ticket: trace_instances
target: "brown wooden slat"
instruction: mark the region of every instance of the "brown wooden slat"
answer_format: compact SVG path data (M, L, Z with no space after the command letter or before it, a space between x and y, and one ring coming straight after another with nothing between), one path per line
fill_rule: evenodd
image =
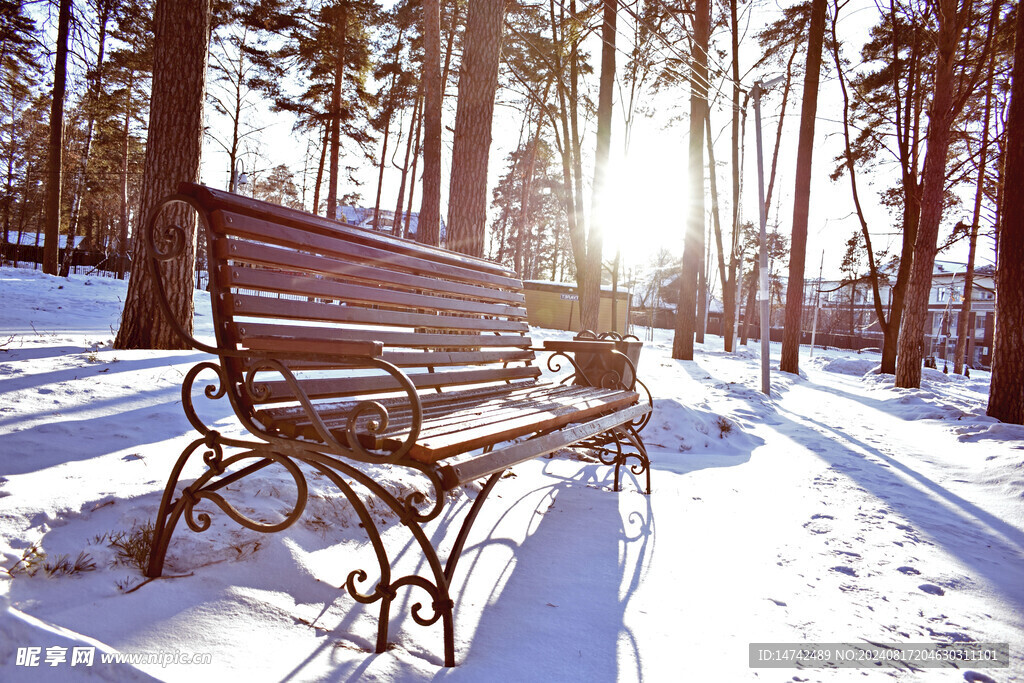
M636 403L638 395L633 392L621 392L611 398L581 401L577 404L533 412L522 412L506 420L494 424L480 425L431 438L419 439L410 456L419 461L432 463L450 456L474 450L488 445L586 420Z
M331 236L310 232L255 217L216 211L211 216L210 225L215 233L302 250L317 254L344 255L349 258L375 264L387 268L477 284L484 283L498 288L517 289L522 287L521 281L511 277L486 272L468 265L457 265L389 251L382 244L373 246L346 239L347 233L341 230Z
M526 336L506 334L447 334L418 332L401 330L349 329L292 325L279 325L256 322L229 323L228 328L231 337L243 344L255 338L286 338L329 341L339 339L366 341L381 341L386 347L399 348L499 348L505 347L525 349L532 345L532 339Z
M534 397L527 397L490 401L482 405L462 407L447 414L440 414L425 423L421 430L419 441L429 444L444 439L449 439L455 434L481 428L490 428L522 416L570 407L588 405L594 401L605 401L613 392L596 392L588 391L589 387L569 387L559 394L550 394ZM400 434L408 430L406 425L389 425L389 435Z
M382 357L382 344L378 342L337 340L332 341L312 340L300 340L277 338L270 339L258 339L245 345L248 350L270 353L276 352L289 354L291 356L299 354L316 354L326 356L347 356L356 358L365 356ZM328 360L308 361L309 366L320 368L331 368L338 367L339 363L333 363ZM297 363L289 362L290 368Z
M225 261L258 265L299 272L321 274L366 283L376 283L385 279L391 288L404 287L413 292L425 291L464 297L477 301L518 305L526 301L522 289L499 289L433 278L346 261L342 255L336 258L299 252L289 249L225 238L216 238L213 250L216 256Z
M426 393L421 396L421 407L424 423L440 422L448 415L476 407L487 408L525 399L540 392L550 391L553 385L538 385L535 381L520 381L507 385L494 385L480 388L462 389L440 393ZM308 415L301 406L291 405L283 407L260 409L259 414L261 423L281 430L290 436L300 436L315 440L319 438ZM340 435L346 429L350 413L358 406L358 401L317 403L317 414L325 424ZM412 412L407 398L403 397L377 399L389 412L389 434L393 436L407 431L411 423ZM365 427L365 421L370 418L361 419L361 426Z
M485 271L514 277L513 272L500 264L466 255L364 229L274 204L241 196L192 183L180 183L178 192L194 197L208 211L224 210L252 216L261 216L303 229L329 235L343 234L355 241L387 245L389 250L447 263L462 265Z
M376 286L354 285L307 275L287 273L252 268L224 266L221 270L221 283L225 288L234 287L331 299L370 305L383 305L397 310L423 309L502 317L511 319L526 320L526 309L500 304L479 303L475 301L410 293ZM390 284L385 279L381 281L386 285Z
M527 350L503 349L495 351L386 351L378 355L381 359L402 368L467 366L530 362L534 360L534 353ZM246 341L243 347L261 351L266 344L281 345L273 347L290 350L301 349L308 345L312 348L331 348L332 341L271 338L264 340L258 339ZM294 370L312 370L336 367L336 364L322 361L299 361L289 361L288 366Z
M427 406L423 410L423 423L421 427L421 439L428 436L441 436L473 424L489 424L498 422L529 411L538 412L543 404L551 405L557 401L567 401L577 398L582 399L585 394L592 396L599 395L588 387L554 385L538 390L492 395L483 400L479 399L452 400ZM400 405L398 409L390 412L388 429L385 436L400 439L407 433L412 423L412 414L407 405ZM329 426L347 427L348 414L334 414L324 421ZM306 417L295 421L296 427L306 426ZM372 418L368 417L360 421L360 427L364 426L365 421ZM610 395L609 390L599 390Z
M225 297L224 305L227 312L235 317L242 316L278 318L288 320L328 321L333 322L416 328L421 327L458 330L484 331L525 332L530 328L525 321L490 318L453 316L400 312L352 306L234 294Z
M651 411L650 404L638 403L612 413L576 425L568 426L561 430L519 443L511 444L490 453L484 454L450 465L446 465L439 470L446 489L451 489L457 486L506 469L521 462L553 452L563 447L597 435L638 418Z
M402 387L389 374L370 377L346 377L323 379L299 379L300 384L311 399L321 399L366 394L394 392ZM540 369L536 367L514 367L508 368L412 374L407 375L417 389L431 388L521 379L540 376ZM258 382L268 387L269 393L266 400L259 403L269 403L296 400L290 388L283 380Z
M383 360L390 362L400 367L430 367L522 362L528 362L534 360L534 352L521 350L502 350L496 351L462 352L439 351L433 352L385 352L382 356Z
M543 384L530 380L521 380L508 384L455 390L442 393L428 393L421 396L421 406L425 416L445 412L449 406L462 406L481 403L505 396L515 397L543 390L555 385ZM268 408L264 408L259 411L262 416L274 421L302 423L308 422L305 411L300 405ZM317 404L318 415L325 421L348 415L358 404L358 401L347 400L336 402L322 402ZM406 397L377 399L390 411L407 410L408 402Z

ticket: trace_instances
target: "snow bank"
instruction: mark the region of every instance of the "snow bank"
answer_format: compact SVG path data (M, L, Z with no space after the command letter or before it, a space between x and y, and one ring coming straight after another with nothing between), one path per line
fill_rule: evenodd
M772 373L772 396L762 395L756 347L725 355L716 337L699 346L694 362L671 359L671 332L655 330L641 352L640 375L654 395L655 414L643 434L653 458L652 496L641 495L627 471L622 493L611 493L611 468L562 454L517 465L482 508L455 578L457 669L440 667L440 629L413 624L410 607L430 600L418 588L399 591L387 653L373 653L377 606L362 606L338 588L355 568L368 570L364 591L376 585L374 552L342 494L321 477L307 471L311 496L302 518L288 530L268 536L241 528L207 502L212 527L198 534L181 525L169 548L166 578L150 582L110 544L151 522L172 462L194 435L178 404L181 376L203 355L189 352L114 352L110 347L126 283L98 278L52 278L30 270L0 268L0 394L0 568L0 630L0 680L387 680L748 680L772 677L748 667L747 648L753 642L1011 642L1011 668L989 671L995 681L1024 680L1024 469L1021 464L1024 429L983 417L988 375L959 378L926 373L921 390L898 390L853 353L817 350L801 379ZM233 506L256 519L279 519L294 501L295 483L281 467L270 467L224 492ZM209 654L209 663L23 666L29 648L92 648L100 654ZM413 572L421 561L390 511L372 503L386 542L399 550L399 573ZM447 549L478 488L453 492L452 509L425 530ZM95 567L65 573L17 569L35 547L49 564L84 553ZM894 681L982 679L977 672L892 670ZM406 471L382 468L375 475L403 496L424 484ZM230 408L201 404L207 422L223 432L237 429ZM863 670L804 672L799 679L863 680ZM209 303L197 292L198 330L209 333ZM532 329L536 340L571 334ZM194 463L182 475L186 482L202 470Z

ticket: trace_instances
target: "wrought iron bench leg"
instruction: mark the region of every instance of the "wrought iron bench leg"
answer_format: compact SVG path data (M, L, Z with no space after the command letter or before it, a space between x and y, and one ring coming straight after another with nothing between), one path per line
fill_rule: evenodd
M435 518L442 508L444 493L436 474L427 470L422 471L435 483L438 499L433 508L426 513L420 513L409 499L399 499L363 472L333 458L324 456L312 465L325 474L345 495L356 511L376 553L380 574L377 586L369 593L361 593L356 584L367 580L367 573L359 568L351 572L343 586L357 602L368 605L380 600L380 604L376 652L381 653L387 650L390 612L399 588L413 586L423 589L432 598L430 615L421 616L422 603L413 603L411 610L412 618L420 625L429 626L440 620L442 624L444 647L444 666L455 667L454 624L454 602L450 593L450 584L470 531L487 497L501 476L501 472L492 475L478 494L461 526L454 545L443 567L435 547L423 530L423 524ZM357 481L397 514L400 520L414 538L430 568L432 579L416 574L393 579L390 557L374 518L368 512L362 501L339 472Z
M630 471L636 476L645 475L646 482L645 493L650 496L651 488L650 461L645 447L637 429L631 425L627 425L618 432L636 449L636 453L621 453L616 460L615 473L616 490L618 490L619 472L621 466L627 464L628 459L633 458L639 461L630 467Z

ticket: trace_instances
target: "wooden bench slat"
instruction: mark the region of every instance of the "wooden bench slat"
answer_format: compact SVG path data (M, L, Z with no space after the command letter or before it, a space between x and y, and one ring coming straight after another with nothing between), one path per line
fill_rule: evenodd
M271 292L299 295L361 303L365 305L384 305L399 310L415 310L424 309L476 315L493 316L518 320L526 320L526 309L502 304L490 304L467 300L405 292L376 286L356 285L304 275L235 266L221 269L221 285L226 288L234 287Z
M287 247L316 254L343 255L348 258L374 264L383 268L402 270L413 273L477 284L483 283L500 288L517 289L522 286L517 279L480 270L475 268L390 251L344 238L349 234L341 230L330 236L272 222L255 217L216 211L211 216L211 227L216 234L228 235L253 241Z
M489 382L498 382L539 376L541 372L540 368L530 366L493 369L457 370L446 372L407 374L410 380L417 389L435 388L467 384L479 384ZM389 375L330 378L326 379L299 379L300 384L310 399L323 399L366 394L394 392L402 388L397 381ZM282 380L257 382L266 386L269 392L266 398L260 404L296 400L287 383Z
M258 322L233 322L228 325L229 334L244 345L250 340L275 338L292 339L300 342L306 340L319 340L328 341L340 338L358 341L381 341L386 347L399 348L510 348L525 349L532 346L532 339L527 336L508 334L448 334L395 330L359 329L343 329L317 326L281 325Z
M225 296L227 311L234 316L279 318L286 320L302 320L403 327L417 327L477 331L527 332L530 328L524 320L509 320L498 318L468 317L401 312L355 306L272 298L240 294Z
M589 391L590 387L572 387L557 394L492 401L482 406L468 406L453 411L448 415L440 415L423 426L420 433L420 441L429 445L435 440L450 438L455 434L485 428L490 428L521 416L588 405L595 401L604 402L613 393L609 391L598 392ZM398 434L403 432L398 424L388 432Z
M532 407L545 404L551 405L554 400L565 401L574 396L582 399L584 394L595 395L591 388L568 385L535 385L540 391L524 391L492 395L483 400L449 400L424 409L423 414L424 421L420 431L421 439L427 436L441 436L464 427L468 428L470 423L481 424L496 423L522 412L530 406L534 413L541 409ZM411 411L405 406L400 405L397 410L391 411L388 429L385 436L399 439L408 432L412 421ZM347 425L347 416L336 415L324 421L329 425ZM360 419L360 427L369 418ZM438 394L443 397L451 394Z
M193 183L181 183L179 191L196 198L205 209L211 212L221 210L253 216L263 216L302 229L330 236L344 235L348 239L370 244L385 244L388 250L468 267L515 278L514 272L500 264L483 259L426 245L412 241L393 237L383 233L362 228L275 204L242 196Z
M215 240L213 251L218 258L235 263L250 264L279 269L341 277L357 282L374 283L380 282L385 274L388 285L395 288L404 287L413 292L429 292L464 297L476 301L522 305L526 300L521 290L498 289L433 278L396 271L383 271L379 268L345 260L342 256L333 258L322 255L305 253L268 245L220 238Z
M449 406L461 406L484 403L497 397L518 396L544 390L546 385L527 380L520 380L507 385L496 385L466 389L455 390L442 393L428 393L421 396L421 405L424 417L444 413ZM310 423L302 406L294 405L259 409L260 418L282 423L303 424ZM348 400L337 402L322 402L317 405L318 415L325 421L343 417L347 419L348 414L357 406L358 401ZM408 410L408 399L404 397L376 399L395 415Z
M519 443L513 444L486 454L475 456L464 461L440 467L440 471L445 487L450 489L460 485L501 471L530 459L550 453L573 443L595 436L628 422L641 417L652 410L648 404L635 404L608 415L575 425L565 427L561 430Z
M519 401L549 390L551 385L541 385L531 381L517 381L509 385L494 385L473 389L462 389L440 393L421 395L421 405L424 424L445 424L447 416L469 410L495 410L511 401ZM262 409L258 411L259 421L269 427L280 430L290 436L319 440L318 435L308 415L301 406L290 406ZM412 422L412 412L407 400L403 397L377 399L389 412L388 436L399 438L408 431ZM350 401L317 404L317 413L325 425L340 435L345 431L351 411L357 406L358 401ZM377 417L368 415L358 419L360 430L365 432L366 422Z
M636 403L638 396L633 392L619 392L615 397L598 398L560 407L543 410L533 413L524 411L510 418L494 424L480 425L434 437L421 438L410 453L411 457L421 462L432 463L447 457L518 437L560 427L592 418Z
M527 350L502 349L495 351L385 351L377 355L383 360L402 368L429 367L441 367L502 364L517 362L528 362L534 360L534 354ZM330 349L329 353L339 353L332 350L332 345L340 342L322 340L301 340L274 338L261 339L256 338L246 341L245 348L257 351L295 351L299 349ZM293 370L313 370L337 367L337 364L323 361L300 361L290 361L286 364ZM367 344L371 342L359 342Z

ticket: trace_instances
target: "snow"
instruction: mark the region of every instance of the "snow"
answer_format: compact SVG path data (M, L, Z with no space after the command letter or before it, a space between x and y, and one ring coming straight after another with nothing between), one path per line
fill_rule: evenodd
M343 496L321 477L308 475L311 499L300 522L282 533L265 535L243 529L210 505L211 529L195 534L182 523L171 543L164 579L145 583L138 569L120 560L109 542L153 519L171 465L194 435L180 407L180 381L203 353L111 350L126 283L102 278L53 278L31 270L2 268L0 277L0 559L0 608L0 680L506 680L510 681L701 680L1024 680L1024 429L985 417L989 375L977 370L970 379L926 370L920 390L897 389L878 371L878 354L816 349L812 358L803 350L800 376L772 373L772 397L760 393L759 359L753 347L728 355L712 336L691 363L670 359L671 334L657 329L643 350L638 370L654 395L656 413L644 433L653 463L651 497L627 474L623 492L611 492L611 470L566 452L517 466L483 507L454 580L457 668L441 667L441 628L416 626L408 612L424 593L401 590L392 619L389 651L375 655L376 606L363 607L338 588L353 569L373 567L373 552ZM751 669L749 643L872 642L1009 642L1010 669ZM242 513L265 518L288 512L295 486L282 468L269 468L225 494ZM452 494L451 510L426 529L447 549L478 488ZM35 546L51 563L85 553L95 569L67 574L18 571ZM419 561L393 517L377 506L386 541L401 549L399 564L409 570ZM205 421L225 433L240 429L222 401L201 406ZM153 653L166 661L102 664L102 653ZM406 473L381 469L381 478L393 491L422 486ZM210 335L209 303L197 291L198 333ZM69 662L75 648L96 648L93 667ZM41 648L39 666L18 665L28 646ZM535 338L566 338L567 332L534 330ZM183 479L195 478L202 470L190 464Z

